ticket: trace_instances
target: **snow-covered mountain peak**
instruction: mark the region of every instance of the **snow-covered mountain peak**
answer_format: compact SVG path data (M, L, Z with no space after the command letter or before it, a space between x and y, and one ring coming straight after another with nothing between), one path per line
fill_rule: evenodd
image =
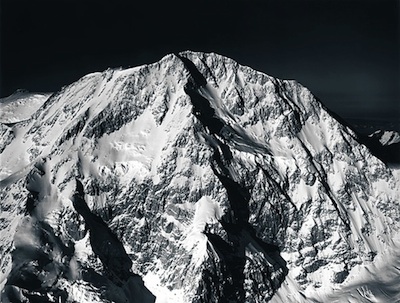
M366 147L358 142L355 133L335 120L310 91L294 81L276 79L220 55L187 51L166 56L156 63L128 69L109 69L103 72L90 74L54 93L28 120L13 124L1 124L2 138L0 148L2 163L0 170L1 187L0 280L3 301L34 296L50 302L126 302L144 301L175 302L265 302L271 299L292 302L324 299L345 284L349 288L360 265L369 264L388 247L395 250L400 222L398 173L373 156Z

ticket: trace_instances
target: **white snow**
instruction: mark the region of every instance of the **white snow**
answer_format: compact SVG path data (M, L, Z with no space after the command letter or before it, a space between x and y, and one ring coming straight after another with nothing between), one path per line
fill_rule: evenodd
M389 131L385 131L381 138L380 139L381 144L384 145L388 145L400 142L400 134L396 132Z
M35 93L23 92L19 91L7 97L0 99L0 123L13 123L20 122L26 120L30 118L34 112L36 112L51 95L51 93Z
M378 303L393 302L400 302L400 291L399 287L400 275L400 238L398 234L393 240L392 245L385 247L380 254L376 255L374 262L369 264L357 266L353 268L345 282L337 289L325 294L320 295L318 299L322 302L355 302L364 303L374 302Z
M183 289L175 289L171 290L167 287L163 285L158 275L150 272L143 276L143 280L146 286L152 293L152 294L156 296L156 300L155 303L186 303L185 296Z
M375 135L380 136L379 138L379 142L384 146L389 146L387 145L395 144L400 142L400 133L399 133L395 131L385 131L379 130L370 135L370 137L373 137Z
M324 121L320 123L319 124L318 126L312 124L307 120L298 135L302 142L304 142L308 145L312 147L312 149L316 152L321 152L324 148L325 144L324 139L325 124Z
M207 196L204 196L198 200L196 204L196 208L191 226L189 227L187 235L184 237L183 244L186 249L193 251L193 256L192 258L197 265L201 264L207 253L207 238L204 232L206 224L210 224L217 223L220 218L222 214L220 207L217 202L213 201L211 197Z

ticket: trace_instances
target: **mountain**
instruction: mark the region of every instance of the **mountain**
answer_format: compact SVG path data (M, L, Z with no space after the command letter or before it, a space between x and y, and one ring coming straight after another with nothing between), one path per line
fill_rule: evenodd
M7 124L15 123L27 120L31 117L33 113L39 109L45 101L49 98L51 94L45 93L31 93L27 91L21 90L17 90L15 93L8 97L0 99L0 123Z
M0 285L2 302L329 302L382 302L399 300L400 213L399 200L400 171L374 156L351 129L338 121L307 89L296 82L273 78L220 55L186 51L166 56L156 63L128 69L109 69L101 73L92 73L51 95L28 120L1 124ZM8 121L17 121L19 110L16 106Z

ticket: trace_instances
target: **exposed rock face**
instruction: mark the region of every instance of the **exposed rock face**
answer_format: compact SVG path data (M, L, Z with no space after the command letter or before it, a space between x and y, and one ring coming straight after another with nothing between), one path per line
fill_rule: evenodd
M11 125L1 125L2 137L0 252L2 301L38 297L49 302L136 302L152 302L155 298L175 302L266 302L287 285L295 285L282 301L318 300L320 292L328 293L351 279L351 269L370 262L397 238L400 224L399 185L397 173L371 154L352 131L335 120L307 89L294 81L283 81L242 66L230 59L214 54L184 52L177 55L168 55L155 64L123 70L109 70L88 75L51 96L29 120Z

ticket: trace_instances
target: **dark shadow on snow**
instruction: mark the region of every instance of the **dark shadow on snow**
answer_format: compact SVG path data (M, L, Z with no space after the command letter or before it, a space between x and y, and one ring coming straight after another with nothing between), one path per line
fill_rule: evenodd
M213 138L214 145L210 144L214 149L212 168L215 174L226 190L231 207L231 211L219 220L228 235L228 242L218 235L205 231L209 244L209 251L215 251L218 255L220 261L214 261L214 266L220 268L221 273L209 269L205 269L204 277L208 279L208 284L214 284L214 288L219 289L218 302L245 302L245 296L244 279L245 281L246 248L250 244L256 247L258 251L263 252L268 260L268 267L273 270L263 273L271 288L271 293L275 292L283 281L288 272L285 260L281 257L279 249L276 245L264 242L256 236L256 230L249 224L249 201L251 197L250 189L234 181L226 167L233 158L229 146L221 141L218 137L225 137L220 134L225 125L216 115L208 100L198 93L198 88L206 85L207 81L190 60L178 55L191 74L192 78L185 86L185 91L189 96L193 106L193 113ZM203 301L208 302L214 298L210 288L199 292ZM211 286L206 284L205 289Z
M90 242L93 252L100 258L108 277L104 277L92 270L86 270L84 276L88 282L106 287L106 297L116 302L138 302L142 303L151 302L155 302L155 297L144 285L143 281L139 275L135 274L131 271L132 262L125 250L124 246L103 220L98 216L92 213L87 204L84 198L84 189L82 183L76 179L76 190L72 200L75 209L84 219L90 234Z

